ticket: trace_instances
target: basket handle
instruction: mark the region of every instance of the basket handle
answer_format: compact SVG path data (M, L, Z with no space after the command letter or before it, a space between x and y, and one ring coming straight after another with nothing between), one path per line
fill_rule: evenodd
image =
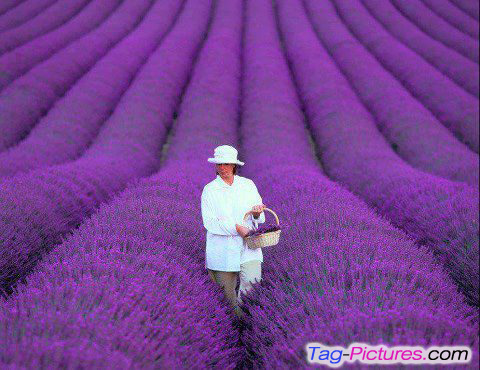
M279 225L279 220L277 214L272 210L268 208L264 208L264 210L266 210L272 213L274 216L276 220L277 225ZM243 219L244 220L246 219L248 215L252 213L252 211L248 211L245 215Z

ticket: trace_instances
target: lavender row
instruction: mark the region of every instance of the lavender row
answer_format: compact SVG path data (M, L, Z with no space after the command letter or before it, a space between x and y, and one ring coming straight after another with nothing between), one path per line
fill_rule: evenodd
M107 349L113 348L122 336L126 343L119 351L130 366L178 368L210 366L232 368L241 361L242 349L237 346L238 336L233 327L232 316L220 288L207 279L204 267L204 234L199 207L191 202L193 193L200 197L201 186L211 174L206 174L206 166L197 166L200 159L198 150L204 149L207 155L211 146L201 141L215 141L208 128L221 122L221 127L235 135L238 112L241 22L241 1L219 2L208 37L196 63L180 107L175 129L174 139L169 147L168 157L162 170L153 176L134 183L110 203L100 207L99 211L43 260L24 285L0 309L0 329L6 333L14 327L24 334L16 338L22 346L28 338L51 328L61 341L73 331L80 339L58 355L68 363L98 367L110 357L110 350L81 362L73 354L89 339L74 326L63 330L63 317L70 317L74 323L87 314L87 324L94 339L106 332L103 342ZM2 356L17 366L36 365L42 357L52 358L52 351L44 346L26 356L7 346L3 346ZM111 322L111 312L130 312L139 306L146 312L154 311L156 315L130 314L127 319L119 313L110 330L102 321ZM198 15L201 2L189 1L186 6L193 10L184 16L186 21L192 20L194 14ZM85 304L75 311L71 308L86 300L98 302L94 312ZM37 315L15 315L18 311L27 313L33 306L42 308ZM63 304L54 304L52 297L62 297L65 291L70 292ZM40 320L56 307L60 306L55 316L48 316L48 320ZM178 30L185 32L192 26L184 23ZM187 142L193 133L198 133L194 141ZM92 280L91 275L98 276L98 283ZM108 270L123 271L112 275ZM59 269L63 272L61 278L55 271ZM128 300L128 289L134 292Z
M426 62L419 56L395 39L384 29L376 21L361 4L358 0L332 0L341 19L355 36L379 61L389 71L419 100L452 132L463 142L467 144L471 149L478 153L479 121L479 109L476 98L466 92Z
M189 1L172 30L144 65L91 146L77 161L37 170L6 179L0 183L1 189L2 219L0 223L0 234L5 241L0 251L0 285L9 294L16 282L26 276L47 251L59 243L62 236L76 226L102 203L108 201L112 195L124 189L131 180L149 175L157 169L159 164L158 154L166 138L166 134L199 45L205 32L210 13L210 3Z
M2 15L8 11L23 3L23 2L27 0L3 0L0 4L0 15Z
M17 47L20 45L53 29L60 26L66 22L73 16L75 15L92 0L61 0L63 1L58 1L37 16L26 22L14 28L12 28L0 34L0 55Z
M458 85L476 97L479 95L478 49L478 45L472 40L472 49L466 57L458 52L449 48L438 41L433 39L419 29L394 6L390 1L362 0L362 3L375 19L394 37L413 51L435 68L448 77ZM467 36L466 39L470 40Z
M238 125L240 109L241 53L242 23L242 0L216 1L217 8L210 32L196 64L178 112L161 169L153 176L143 180L132 190L132 194L149 205L154 204L155 208L147 207L147 212L153 212L156 218L161 219L166 231L161 237L165 243L176 245L179 251L192 257L205 274L205 229L203 225L200 207L201 193L205 184L215 179L215 167L206 161L215 146L227 143L234 145L238 139Z
M152 0L126 0L102 25L79 39L37 66L5 88L0 94L0 128L3 132L0 142L0 152L20 141L52 106L61 97L74 85L79 78L83 75L117 43L135 28L152 4Z
M478 21L479 19L479 5L478 1L466 0L450 0L451 4L452 3L467 14L472 18Z
M397 229L343 187L328 180L315 160L315 153L310 149L301 108L278 38L271 1L247 1L244 47L244 74L241 134L245 175L255 180L266 205L277 213L281 224L286 221L290 226L282 232L279 244L264 248L263 281L243 298L246 328L242 335L248 355L248 368L310 368L306 360L305 345L312 341L348 347L353 341L388 345L465 344L475 346L478 342L478 312L462 302L464 298L427 249L417 245L403 232ZM307 22L305 17L299 17L301 2L278 1L280 17L297 25ZM308 65L318 65L318 60L297 54ZM328 97L324 96L317 100L329 104ZM473 363L478 363L478 349Z
M345 79L316 38L299 0L284 0L282 9L291 16L280 16L281 29L285 39L286 54L292 66L292 71L305 107L310 129L320 151L325 170L330 178L346 186L385 216L396 226L405 231L418 242L431 248L471 303L478 306L479 271L478 258L479 253L478 190L465 184L452 182L414 169L400 159L378 131L370 114L360 102ZM313 63L304 63L309 59Z
M237 347L238 335L232 323L232 315L220 304L224 293L214 287L206 274L187 256L179 253L176 248L163 243L157 237L144 234L151 230L144 227L147 221L139 210L142 203L139 199L137 204L129 204L128 210L119 209L125 207L125 203L102 208L101 215L93 218L78 232L58 247L54 258L47 257L40 271L35 273L29 280L28 290L22 287L14 299L2 303L0 310L0 367L40 368L46 364L53 368L92 368L141 369L157 367L170 369L181 368L202 368L206 366L231 369L241 355L241 348Z
M1 85L5 86L16 78L24 74L38 63L48 58L67 45L95 28L119 6L120 0L92 0L77 16L73 17L66 23L62 26L46 34L36 38L13 50L0 56L0 68L3 72L0 81Z
M27 21L31 18L37 15L44 10L53 4L57 0L27 0L15 7L0 16L0 32L3 32L8 29L19 25Z
M431 37L462 54L468 58L478 63L479 57L479 48L478 41L466 35L450 25L434 13L423 4L421 0L415 0L407 2L395 0L391 0L395 7L403 13L410 21L414 23L423 31Z
M447 22L466 34L467 34L476 40L480 35L478 22L474 20L452 4L449 0L422 0L422 2L434 12Z
M332 58L353 87L363 103L371 112L380 131L387 139L394 150L403 158L413 166L427 172L456 181L463 181L473 186L477 186L479 179L479 157L456 139L428 110L409 94L399 82L385 70L381 64L351 35L338 17L331 3L306 0L304 3L318 37Z
M146 15L143 21L128 35L116 45L89 70L52 108L36 125L24 140L0 154L0 176L10 176L33 169L46 167L50 165L63 163L78 158L88 147L94 139L103 123L111 114L122 95L128 88L138 70L165 35L180 7L184 0L170 0L155 3Z

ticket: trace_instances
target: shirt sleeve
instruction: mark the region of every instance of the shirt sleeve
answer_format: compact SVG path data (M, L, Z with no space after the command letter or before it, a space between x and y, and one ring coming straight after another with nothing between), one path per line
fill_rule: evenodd
M239 236L238 232L236 231L235 222L232 217L228 217L224 219L220 219L214 212L209 195L204 189L201 196L201 209L203 224L206 229L213 234L222 235L230 235Z
M254 205L258 205L263 204L262 198L261 197L256 186L252 180L252 183L253 191L255 195L254 197L255 201ZM257 228L259 223L264 223L265 221L265 214L266 213L262 212L259 217L258 219L255 219L251 213L251 216L252 220L256 228Z

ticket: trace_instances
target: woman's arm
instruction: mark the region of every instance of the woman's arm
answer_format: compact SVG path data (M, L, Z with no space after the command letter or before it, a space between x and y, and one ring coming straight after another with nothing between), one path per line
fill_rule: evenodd
M254 194L254 205L262 205L263 203L262 199L254 182L253 181L251 182L252 186L252 190ZM261 213L256 215L252 213L252 219L256 227L260 223L264 223L265 221L265 215L263 211Z
M236 236L240 234L238 234L235 221L230 217L220 219L214 212L210 198L210 194L204 189L201 196L201 210L203 222L204 227L210 232L214 234L223 235L232 235Z

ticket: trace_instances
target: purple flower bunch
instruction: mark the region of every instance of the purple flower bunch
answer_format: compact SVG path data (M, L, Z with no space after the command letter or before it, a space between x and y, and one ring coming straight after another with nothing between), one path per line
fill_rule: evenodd
M263 234L269 232L280 230L284 228L280 225L275 224L277 223L263 223L259 225L259 227L255 230L250 230L246 237L255 236Z

